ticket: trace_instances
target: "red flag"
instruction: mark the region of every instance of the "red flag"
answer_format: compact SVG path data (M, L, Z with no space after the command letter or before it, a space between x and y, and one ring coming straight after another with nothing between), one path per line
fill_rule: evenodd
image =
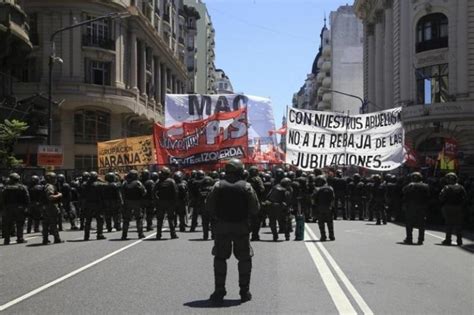
M274 134L278 134L282 135L286 134L287 130L287 126L285 125L280 128L281 129L275 130L271 130L269 131L269 135L272 136Z

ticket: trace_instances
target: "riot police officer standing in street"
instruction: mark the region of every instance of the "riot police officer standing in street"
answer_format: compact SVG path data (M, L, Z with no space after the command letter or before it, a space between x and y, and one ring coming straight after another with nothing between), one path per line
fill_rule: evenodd
M403 188L403 199L405 204L406 214L405 212L406 224L406 237L403 242L406 244L412 244L413 240L412 236L413 228L416 227L419 229L418 240L418 244L422 245L424 240L425 224L426 213L427 209L430 191L428 185L422 182L422 174L415 172L410 175L411 181L408 185Z
M61 213L58 217L58 231L62 231L62 225L63 213L70 222L71 226L71 230L78 230L75 223L76 215L75 211L71 207L71 187L66 181L64 174L57 174L57 185L58 191L62 194L61 203Z
M333 188L327 184L325 177L322 175L318 175L315 180L315 190L313 194L313 203L315 206L315 210L317 217L321 236L320 241L326 241L327 239L325 228L326 223L328 227L329 237L330 240L335 240L334 229L332 206L335 199L335 196Z
M88 241L90 237L90 233L92 221L94 217L96 218L97 230L97 240L106 239L106 238L103 234L103 210L102 185L98 178L98 174L94 171L90 173L90 178L84 187L84 191L83 192L85 200L84 211L85 224L84 225L84 240Z
M4 244L7 245L10 243L10 230L14 223L16 227L17 243L24 243L26 242L23 237L23 232L26 214L27 213L30 200L28 190L20 181L20 176L16 173L11 173L9 176L9 180L2 193L2 206L5 212L4 221L5 219L4 226L6 229L5 233Z
M292 201L292 195L290 190L291 182L290 178L283 178L280 182L273 187L267 197L265 204L265 206L268 210L269 219L270 223L269 223L273 236L273 241L278 241L278 233L276 225L278 219L279 225L282 224L286 226L279 226L279 230L280 229L285 231L285 236L286 240L290 240L290 230L288 226L292 222L288 222L290 209L290 205Z
M249 289L251 274L253 250L250 244L249 236L250 232L249 219L253 216L257 215L259 210L259 203L256 194L250 184L242 180L242 176L244 168L242 162L238 159L232 159L225 166L226 174L226 178L216 183L207 200L206 206L209 212L216 218L215 239L214 247L212 251L214 258L215 292L210 297L211 301L218 304L222 303L226 292L225 286L227 270L227 260L231 255L233 249L234 254L238 261L239 281L241 302L245 302L251 300L252 296Z
M153 231L153 220L155 213L155 208L153 200L153 190L155 183L151 178L148 170L144 169L141 174L141 183L145 186L146 190L146 196L145 194L143 205L145 213L146 229L148 231Z
M146 194L146 189L143 184L139 181L138 176L138 172L135 170L131 170L127 175L122 187L124 203L123 211L123 215L122 240L128 240L128 232L130 221L132 220L132 216L134 216L136 220L137 230L139 239L144 238L143 229L143 222L142 199Z
M31 185L29 189L30 200L30 204L28 216L27 227L27 233L31 233L32 227L34 232L39 232L39 226L41 218L42 210L44 205L42 202L43 200L44 186L40 184L40 178L36 175L31 176Z
M120 184L117 182L117 178L115 174L110 172L105 175L106 184L102 186L103 195L105 210L105 222L108 233L112 231L112 222L113 220L113 225L116 231L121 231L121 226L120 219L119 215L123 205L123 201Z
M259 203L263 201L265 189L263 181L260 177L258 173L258 168L255 166L251 166L249 169L249 177L246 181L251 185L255 192L259 200ZM255 216L251 218L252 230L252 235L251 240L256 241L260 240L259 235L260 226L261 222L261 216Z
M442 190L439 197L442 204L442 210L446 225L446 235L445 239L442 243L445 245L451 245L451 237L454 231L457 238L457 245L462 246L462 229L464 221L464 208L467 197L467 194L463 186L458 183L458 179L456 173L449 173L445 175L447 185Z
M61 201L62 195L57 189L57 177L54 172L50 172L45 175L46 184L44 188L44 199L46 204L44 210L42 217L43 219L42 223L43 245L47 245L49 242L48 238L50 233L54 238L54 243L60 243L62 242L60 238L57 226L57 217L59 212L60 214L59 204Z
M178 189L178 197L176 210L176 214L175 227L179 225L180 232L185 232L187 214L186 207L188 200L188 187L187 183L184 179L183 173L179 171L174 173L173 178L174 179ZM179 223L177 222L179 218Z
M178 237L176 233L174 223L175 219L178 195L178 189L176 183L171 177L171 170L167 167L163 167L159 174L159 179L154 188L153 195L157 211L157 230L156 239L161 239L163 222L166 214L167 215L171 238L172 239L177 239Z

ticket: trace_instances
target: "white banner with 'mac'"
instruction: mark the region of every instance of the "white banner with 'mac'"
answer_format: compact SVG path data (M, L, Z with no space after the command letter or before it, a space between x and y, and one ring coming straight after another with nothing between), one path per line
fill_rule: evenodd
M286 162L304 170L336 166L354 166L381 171L389 171L397 168L405 161L404 146L404 131L401 119L401 107L378 112L359 115L346 115L342 113L301 110L289 107L287 113Z

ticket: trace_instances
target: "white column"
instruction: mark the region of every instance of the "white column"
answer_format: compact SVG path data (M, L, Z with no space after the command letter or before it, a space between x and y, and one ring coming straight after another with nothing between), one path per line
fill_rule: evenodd
M140 41L139 44L139 53L140 57L139 62L139 74L140 78L139 83L139 89L142 96L146 96L146 46L144 41Z
M385 23L384 46L384 108L389 108L393 107L394 100L393 89L393 12L391 4L391 0L386 2L388 4L385 9Z
M454 87L449 87L449 94L456 94L462 97L467 97L469 88L468 87L468 67L465 65L468 58L468 48L467 44L468 40L468 0L457 0L457 20L455 21L449 20L449 23L457 23L456 44L456 64L457 66L456 91L454 91ZM449 31L449 46L453 48L451 37L453 34Z
M375 90L376 88L375 96L375 100L376 110L380 110L380 109L385 107L384 100L384 45L383 30L384 28L383 23L382 12L376 12L375 37Z
M367 24L368 47L368 54L367 52L368 58L368 91L369 111L374 111L375 95L375 45L374 28L374 24Z
M400 100L402 103L405 102L410 101L410 77L412 74L410 62L410 53L413 52L409 49L414 49L410 44L410 31L411 33L410 24L410 5L409 1L400 0L400 14L401 18L400 23L400 78Z
M151 65L151 86L154 88L149 92L151 93L149 96L154 102L155 98L156 89L155 72L155 58L154 58L152 49L150 47L149 54L151 55L150 59Z
M130 38L131 43L130 48L131 46L131 50L130 71L130 78L131 82L130 82L132 90L138 91L137 78L138 65L137 58L137 39L136 34L134 30L132 30Z
M124 56L123 33L123 29L120 21L116 21L115 24L115 62L115 85L120 88L124 87L124 67L125 65L124 60Z

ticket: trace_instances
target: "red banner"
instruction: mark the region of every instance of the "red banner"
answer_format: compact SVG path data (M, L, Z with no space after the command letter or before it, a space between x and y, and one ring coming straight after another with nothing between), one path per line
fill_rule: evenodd
M168 127L164 127L158 124L154 125L154 139L158 164L170 164L179 166L184 168L191 167L195 165L217 165L220 161L235 158L240 158L245 162L247 157L248 145L248 128L246 107L239 110L231 112L221 112L202 120L191 122L184 122Z
M457 142L455 139L451 138L447 138L445 139L444 148L444 155L449 158L454 159L457 155Z

